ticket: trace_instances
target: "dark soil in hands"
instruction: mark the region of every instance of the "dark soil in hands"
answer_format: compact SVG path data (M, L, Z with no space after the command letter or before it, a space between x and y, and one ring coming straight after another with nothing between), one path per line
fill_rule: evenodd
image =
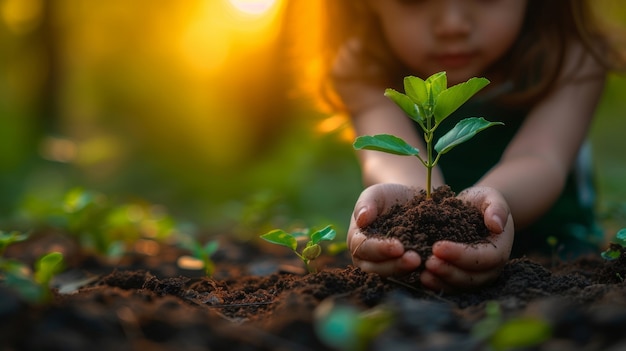
M476 208L467 204L459 199L449 186L445 185L434 190L430 199L426 199L426 194L423 190L410 201L404 204L396 204L377 217L375 221L363 229L364 234L372 236L391 238L396 238L402 242L406 250L415 250L425 261L432 253L432 246L436 241L444 240L472 244L487 243L490 233L485 225L482 213Z
M540 323L548 328L541 338L529 334L529 329L513 329L514 334L522 333L529 344L517 350L623 350L626 345L626 336L623 332L626 322L626 253L615 261L605 261L597 255L569 263L561 262L546 264L549 260L515 259L506 264L500 278L491 285L475 291L451 295L445 295L385 279L351 266L347 254L320 260L318 264L319 273L305 274L301 262L290 253L262 242L244 243L222 239L220 249L215 256L216 272L212 278L203 276L202 270L181 269L177 264L177 257L187 253L175 247L160 244L157 251L131 253L113 265L99 257L81 255L65 241L45 241L51 247L43 247L41 242L22 243L7 255L32 259L33 252L53 247L64 252L70 265L66 272L57 277L54 284L60 289L48 303L31 304L0 282L0 350L334 350L322 337L320 322L337 308L348 306L362 312L361 317L374 309L387 311L392 317L389 325L368 336L364 350L492 350L494 335L506 327L514 328L518 321ZM345 350L350 349L350 337L339 332ZM78 283L78 289L67 288ZM339 325L332 330L344 330Z

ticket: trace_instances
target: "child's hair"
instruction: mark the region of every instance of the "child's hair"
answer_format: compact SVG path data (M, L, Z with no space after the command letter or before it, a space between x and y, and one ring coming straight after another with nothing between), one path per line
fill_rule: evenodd
M611 40L592 11L588 0L528 0L525 19L520 35L512 47L492 69L513 82L513 90L502 99L511 104L533 104L553 88L556 83L567 52L572 43L579 43L607 70L622 68L626 58ZM325 20L316 25L322 35L318 39L319 47L301 42L316 51L310 51L307 60L315 63L315 68L306 79L309 90L328 106L335 110L343 106L334 92L333 84L341 80L358 80L392 88L402 81L402 77L410 73L392 54L384 39L376 17L364 0L319 0L325 5L321 12L326 14ZM338 74L333 68L340 53L348 56L351 68ZM314 55L317 60L310 60Z

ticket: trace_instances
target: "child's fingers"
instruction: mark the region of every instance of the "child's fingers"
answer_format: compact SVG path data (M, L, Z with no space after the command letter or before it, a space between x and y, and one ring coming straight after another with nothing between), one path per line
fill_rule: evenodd
M361 193L355 205L354 209L353 218L359 227L363 227L369 224L381 213L385 210L396 204L408 202L418 192L413 188L398 184L376 184L365 189Z
M433 255L443 260L453 263L454 265L470 271L476 271L488 269L497 266L502 266L509 258L514 236L513 220L509 214L509 218L503 232L499 234L494 234L489 237L490 242L482 244L472 245L447 241L440 241L435 243L432 248Z
M507 246L505 243L496 241L489 243L474 245L470 245L461 243L446 241L439 241L433 245L432 251L434 256L442 260L450 262L457 266L469 271L479 271L489 269L498 266L502 266L508 259L510 252L510 245Z
M388 260L400 257L404 252L404 248L400 241L393 239L387 239L367 238L361 231L356 231L352 235L348 244L348 247L353 258L366 261L379 262Z
M439 291L452 292L464 289L470 289L482 286L496 279L500 273L500 266L485 270L477 271L466 271L432 255L426 262L426 269L419 278L425 286L432 290Z
M397 276L404 275L413 271L419 267L421 263L421 259L417 253L413 251L408 251L398 258L380 262L376 262L361 260L353 256L353 261L356 266L367 272L380 274L382 276Z
M474 187L463 190L457 197L465 201L480 209L484 216L486 225L490 231L497 234L502 233L512 220L510 216L510 210L506 201L498 191L488 187Z

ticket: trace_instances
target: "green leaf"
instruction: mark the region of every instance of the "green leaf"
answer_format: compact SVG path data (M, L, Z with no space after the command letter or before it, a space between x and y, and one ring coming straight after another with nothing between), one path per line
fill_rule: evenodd
M604 259L609 261L617 259L621 256L621 252L620 250L608 249L602 252L601 253L601 257Z
M428 101L428 90L425 81L418 77L412 76L408 76L404 78L404 87L406 95L416 104L419 106L424 106Z
M392 135L386 134L378 134L380 135L368 136L363 136L357 137L353 145L356 150L372 150L386 152L392 154L404 156L415 156L419 154L419 150L416 148L410 145L402 139Z
M446 90L447 86L447 77L446 72L439 72L430 76L426 81L426 85L428 89L429 98L434 107L436 106L439 97L442 92Z
M322 342L333 349L346 351L363 350L369 349L368 345L390 326L393 322L395 317L393 312L389 307L381 305L368 310L363 311L351 305L344 304L340 304L329 298L322 301L316 309L314 313L314 329L317 335Z
M473 117L462 120L458 123L454 127L438 140L435 146L435 150L440 154L444 154L451 150L454 147L472 138L479 132L489 127L496 125L503 125L503 122L490 122L481 117Z
M313 244L317 244L321 241L330 241L334 240L336 236L336 231L331 227L333 226L329 225L324 228L317 231L311 234L311 241Z
M219 242L217 240L213 240L208 242L204 245L204 246L202 250L207 257L209 257L213 255L217 250L219 246Z
M63 209L68 213L74 213L79 211L85 208L93 202L95 198L94 194L81 188L74 188L66 193L63 205Z
M486 302L485 309L485 317L478 321L473 325L471 330L471 334L475 339L480 340L486 340L492 336L498 329L502 324L503 319L501 309L499 303L495 301L491 300Z
M417 106L410 97L397 91L393 89L386 89L384 95L393 101L397 105L412 119L419 122L423 119L423 118L419 112Z
M48 288L36 283L27 276L11 271L13 272L7 272L4 276L3 283L7 286L13 289L24 299L31 303L36 303L44 301L49 292Z
M297 247L297 241L294 236L280 229L276 229L269 232L261 236L261 238L271 243L279 245L285 246L295 251Z
M47 286L54 275L61 271L63 267L63 257L62 253L58 252L52 252L47 254L42 257L37 261L35 269L34 280L38 283L42 285Z
M465 82L457 84L443 91L438 95L434 109L435 122L438 124L454 112L475 94L480 90L490 83L488 79L474 77Z
M357 349L357 346L360 341L357 332L359 315L360 311L355 307L350 305L337 305L329 299L323 301L315 311L314 327L317 335L322 342L333 349L342 350L346 350Z
M26 240L29 236L29 234L23 234L20 232L15 231L8 233L6 233L2 231L0 231L0 253L3 250L7 247L14 243Z
M495 350L504 350L519 349L538 345L551 337L552 333L552 329L548 322L538 319L528 317L513 319L506 322L499 328L491 338L490 343Z

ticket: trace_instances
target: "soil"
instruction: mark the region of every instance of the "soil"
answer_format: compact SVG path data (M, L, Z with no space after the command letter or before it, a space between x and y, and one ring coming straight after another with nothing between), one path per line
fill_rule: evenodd
M368 236L391 237L399 239L407 250L414 250L423 258L429 257L432 253L432 246L436 241L444 240L473 244L489 242L489 231L485 225L481 212L476 208L467 204L459 199L449 186L444 185L435 189L431 194L431 198L427 199L426 191L422 190L408 203L393 205L362 231Z
M381 322L361 346L369 350L472 350L512 349L513 341L497 341L505 334L533 345L517 348L523 350L603 350L614 351L626 349L626 284L626 253L616 260L607 261L596 255L582 258L572 262L554 262L549 258L522 258L509 261L498 280L480 290L454 295L443 295L364 272L351 265L347 253L332 257L322 256L317 263L318 273L306 274L301 262L289 252L260 241L238 242L229 237L220 238L220 250L213 256L217 268L212 278L205 277L202 270L184 269L177 264L179 257L187 253L176 246L148 241L136 244L134 250L115 263L83 252L63 235L44 233L8 248L6 256L20 259L29 264L41 253L54 249L64 252L69 267L54 280L55 294L52 301L39 304L28 303L4 284L0 284L0 350L317 350L352 349L345 321L329 329L339 334L340 344L331 343L321 336L322 323L346 308L362 311L358 320L367 320L381 311L392 317Z

